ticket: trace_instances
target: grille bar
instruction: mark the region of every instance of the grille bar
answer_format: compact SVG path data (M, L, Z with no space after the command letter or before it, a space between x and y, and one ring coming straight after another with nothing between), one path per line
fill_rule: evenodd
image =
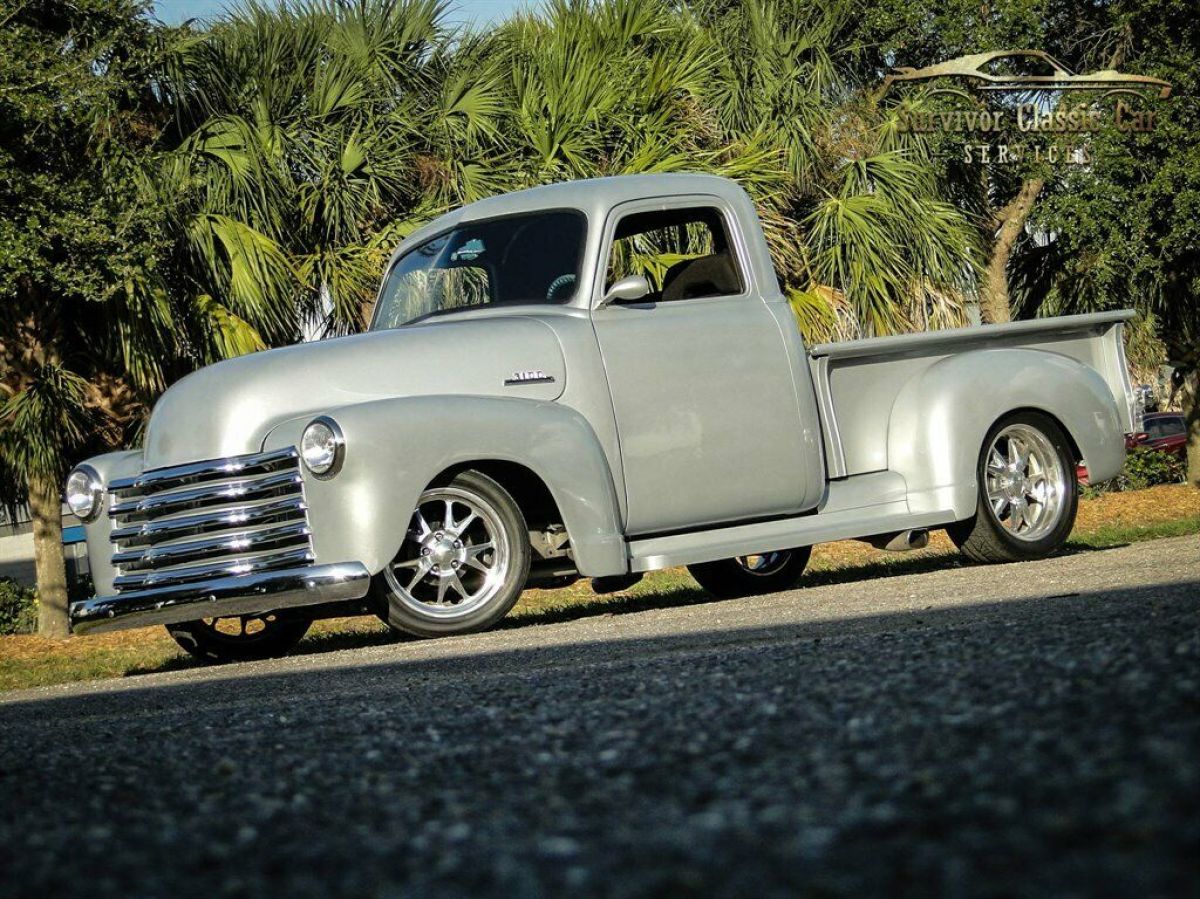
M247 558L234 558L198 565L117 576L114 580L114 587L119 591L191 583L211 579L298 566L315 561L312 551L305 547L262 556Z
M302 480L298 471L284 471L257 477L204 485L184 490L150 495L127 502L115 502L109 511L112 517L131 521L220 505L288 495L298 491Z
M117 571L113 584L117 592L144 591L190 584L202 589L204 582L295 568L315 561L297 452L289 449L156 469L110 484L113 558Z
M199 513L157 521L146 521L111 531L111 539L125 546L152 545L175 539L234 529L296 521L305 522L307 505L299 498L288 498L259 505L246 506Z
M140 495L182 487L202 482L276 470L296 468L298 453L293 447L281 450L199 462L146 471L134 477L114 480L109 487L111 491L128 496Z
M130 550L114 553L113 562L119 565L123 571L136 571L192 562L240 553L248 553L281 548L299 544L307 546L310 533L307 524L300 523L250 532L235 532L202 539L139 550Z

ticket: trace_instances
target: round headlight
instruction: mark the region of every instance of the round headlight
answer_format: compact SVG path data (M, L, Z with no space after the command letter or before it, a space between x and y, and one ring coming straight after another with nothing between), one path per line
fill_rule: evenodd
M67 478L65 490L65 500L72 512L83 521L91 521L99 513L103 498L103 486L99 475L89 466L84 465L73 470Z
M340 468L344 451L344 440L341 430L332 419L323 417L315 420L308 425L302 435L300 446L300 454L308 470L320 478L332 477Z

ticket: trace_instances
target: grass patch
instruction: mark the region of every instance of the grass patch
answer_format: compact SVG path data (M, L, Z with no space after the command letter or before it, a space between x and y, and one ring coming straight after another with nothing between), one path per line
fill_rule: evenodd
M31 635L0 636L0 691L74 681L118 677L190 667L199 664L181 651L161 627L57 641ZM1076 527L1065 552L1085 552L1154 539L1200 534L1200 492L1185 485L1169 485L1138 491L1108 494L1082 501ZM561 590L527 590L502 627L518 627L572 620L587 617L684 606L712 601L681 568L651 573L629 590L606 596L597 596L584 581ZM887 553L861 543L846 541L816 547L801 586L836 584L953 568L966 564L943 532L934 532L926 550L902 554ZM393 643L398 639L372 616L318 621L295 652L315 653Z
M144 671L167 670L182 654L174 642L161 628L125 632L91 640L83 637L52 641L32 634L0 637L0 691L72 681L119 677Z
M1068 542L1068 548L1087 549L1106 548L1154 539L1200 534L1200 515L1171 521L1163 521L1141 526L1133 525L1106 525L1089 532L1074 534Z

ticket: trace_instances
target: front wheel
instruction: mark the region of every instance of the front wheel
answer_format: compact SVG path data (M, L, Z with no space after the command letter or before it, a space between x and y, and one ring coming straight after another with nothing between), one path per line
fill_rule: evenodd
M531 561L527 523L512 496L493 479L477 471L464 471L444 485L430 487L420 496L408 531L397 555L375 580L373 587L381 618L394 629L418 637L434 637L484 630L497 622L513 607L525 585Z
M994 425L984 442L977 467L978 501L975 517L949 526L946 531L964 555L978 562L1010 562L1042 558L1062 546L1072 530L1077 511L1078 499L1074 454L1061 427L1051 417L1034 411L1010 415Z
M692 565L687 569L703 589L722 600L782 591L796 586L809 560L812 547L801 547Z
M201 620L168 625L167 630L175 641L191 655L207 663L244 662L283 656L296 646L308 631L311 621L301 618L282 618L275 612L261 614Z

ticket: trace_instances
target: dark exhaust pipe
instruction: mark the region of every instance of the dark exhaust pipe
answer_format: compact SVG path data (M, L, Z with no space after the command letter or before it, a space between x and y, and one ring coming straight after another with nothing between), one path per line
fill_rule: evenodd
M929 533L927 529L911 529L903 531L889 533L862 538L866 542L879 549L890 551L899 552L923 549L929 544Z

